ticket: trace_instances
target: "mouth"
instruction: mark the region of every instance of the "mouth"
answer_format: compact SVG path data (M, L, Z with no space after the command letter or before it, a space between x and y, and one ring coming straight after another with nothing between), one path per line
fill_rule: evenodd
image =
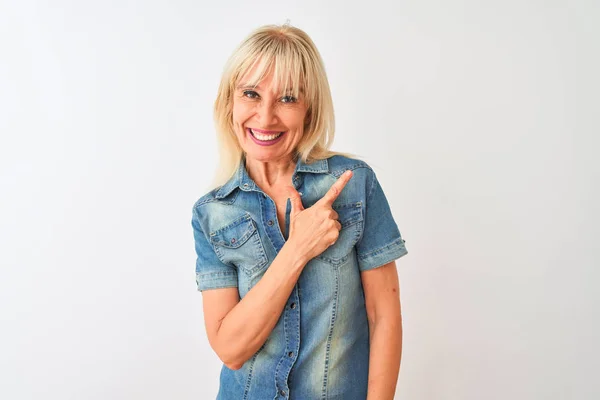
M270 145L275 143L280 140L280 139L286 132L269 131L259 130L261 129L246 128L247 133L251 136L256 143L262 145Z

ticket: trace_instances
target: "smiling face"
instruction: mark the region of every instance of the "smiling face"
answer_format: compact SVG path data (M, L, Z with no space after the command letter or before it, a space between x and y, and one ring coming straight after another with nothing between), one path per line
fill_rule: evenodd
M285 89L278 86L273 78L273 74L269 73L255 86L247 82L251 74L243 75L233 94L233 127L240 145L248 158L264 162L291 158L302 136L307 109L304 97L300 90L295 97L291 90L284 94Z

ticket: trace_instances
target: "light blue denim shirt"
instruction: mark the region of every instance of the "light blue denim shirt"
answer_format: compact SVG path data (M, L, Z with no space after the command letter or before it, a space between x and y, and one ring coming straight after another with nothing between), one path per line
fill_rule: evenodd
M369 329L360 272L382 266L408 253L383 191L373 170L363 161L342 156L335 156L309 164L298 160L291 180L300 194L304 208L309 207L321 198L345 170L353 170L353 176L331 207L337 211L342 228L336 243L307 263L296 284L275 327L261 348L237 371L223 365L220 377L220 387L217 399L229 400L302 399L322 399L365 400L367 393L369 362ZM192 222L197 257L196 268L196 282L199 291L236 286L242 299L261 278L285 243L291 207L288 199L286 217L286 232L282 233L278 224L275 203L249 176L242 158L237 172L227 183L203 196L194 204Z

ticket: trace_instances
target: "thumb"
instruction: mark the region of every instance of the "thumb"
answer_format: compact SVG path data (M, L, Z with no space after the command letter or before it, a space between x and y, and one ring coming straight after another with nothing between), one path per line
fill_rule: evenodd
M292 186L288 186L288 195L290 199L291 207L291 217L295 216L304 209L301 199L301 197L294 187Z

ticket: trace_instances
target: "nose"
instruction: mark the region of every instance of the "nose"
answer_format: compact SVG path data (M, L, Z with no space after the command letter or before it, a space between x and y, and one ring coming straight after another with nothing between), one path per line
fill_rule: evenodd
M262 101L257 107L256 113L260 124L264 127L272 126L276 122L277 116L273 106L270 102L266 101Z

